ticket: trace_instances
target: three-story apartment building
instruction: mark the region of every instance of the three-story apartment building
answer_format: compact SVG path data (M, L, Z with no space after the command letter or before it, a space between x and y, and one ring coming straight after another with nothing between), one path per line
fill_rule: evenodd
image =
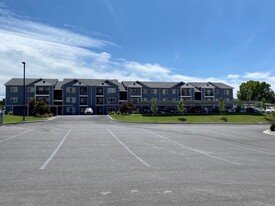
M123 102L130 102L134 104L138 111L146 107L150 107L152 99L156 101L159 108L175 107L179 100L183 100L187 109L198 107L206 111L211 111L217 106L217 102L222 98L227 102L227 107L232 107L233 95L233 87L227 85L223 83L209 82L159 82L137 81L125 81L96 79L65 79L61 82L56 79L44 79L26 78L26 93L25 106L32 99L41 100L47 103L51 107L51 111L55 114L74 115L79 115L84 114L84 110L89 107L93 109L94 114L106 114L112 111L119 111L119 105ZM23 97L23 79L19 78L13 78L5 84L6 88L6 111L13 111L14 114L22 114L24 102ZM27 111L30 109L26 106Z

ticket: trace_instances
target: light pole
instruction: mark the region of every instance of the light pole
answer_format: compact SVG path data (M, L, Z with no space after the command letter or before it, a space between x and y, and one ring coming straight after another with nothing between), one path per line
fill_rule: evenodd
M25 121L25 101L26 103L25 98L25 66L26 62L22 62L23 66L23 121Z

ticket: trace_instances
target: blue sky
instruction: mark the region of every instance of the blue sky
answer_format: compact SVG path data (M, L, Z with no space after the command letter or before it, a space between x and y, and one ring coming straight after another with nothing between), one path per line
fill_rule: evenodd
M116 78L120 80L185 81L221 81L234 87L236 93L241 83L251 79L269 82L275 90L275 0L269 0L108 0L45 0L41 1L33 0L0 0L0 97L5 96L5 88L3 84L11 78L22 76L22 61L26 61L27 77L45 77L62 79L63 77L82 78Z

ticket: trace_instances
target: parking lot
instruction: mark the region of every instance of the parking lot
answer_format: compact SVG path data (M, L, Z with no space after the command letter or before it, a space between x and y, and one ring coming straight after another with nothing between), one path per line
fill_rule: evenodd
M267 135L262 132L268 128L268 125L208 124L139 124L114 122L105 116L61 116L51 121L36 123L6 125L0 126L0 205L125 205L229 205L275 205L275 136Z

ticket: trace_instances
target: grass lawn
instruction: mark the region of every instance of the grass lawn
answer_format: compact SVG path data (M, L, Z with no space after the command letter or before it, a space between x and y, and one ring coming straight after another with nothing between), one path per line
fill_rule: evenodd
M22 116L6 115L4 115L3 122L4 123L15 123L24 122L22 121L23 117ZM38 117L26 116L26 122L37 121L41 120L45 120L49 118L42 118Z
M263 123L267 123L269 122L265 119L267 115L251 114L239 114L229 115L231 114L221 116L219 115L195 115L173 116L159 116L155 117L149 116L143 116L139 114L125 115L118 115L114 114L116 115L110 115L113 119L128 122L142 122L151 123L149 122L155 123L153 122L162 123L226 123L224 122L231 123L259 123L259 122Z

